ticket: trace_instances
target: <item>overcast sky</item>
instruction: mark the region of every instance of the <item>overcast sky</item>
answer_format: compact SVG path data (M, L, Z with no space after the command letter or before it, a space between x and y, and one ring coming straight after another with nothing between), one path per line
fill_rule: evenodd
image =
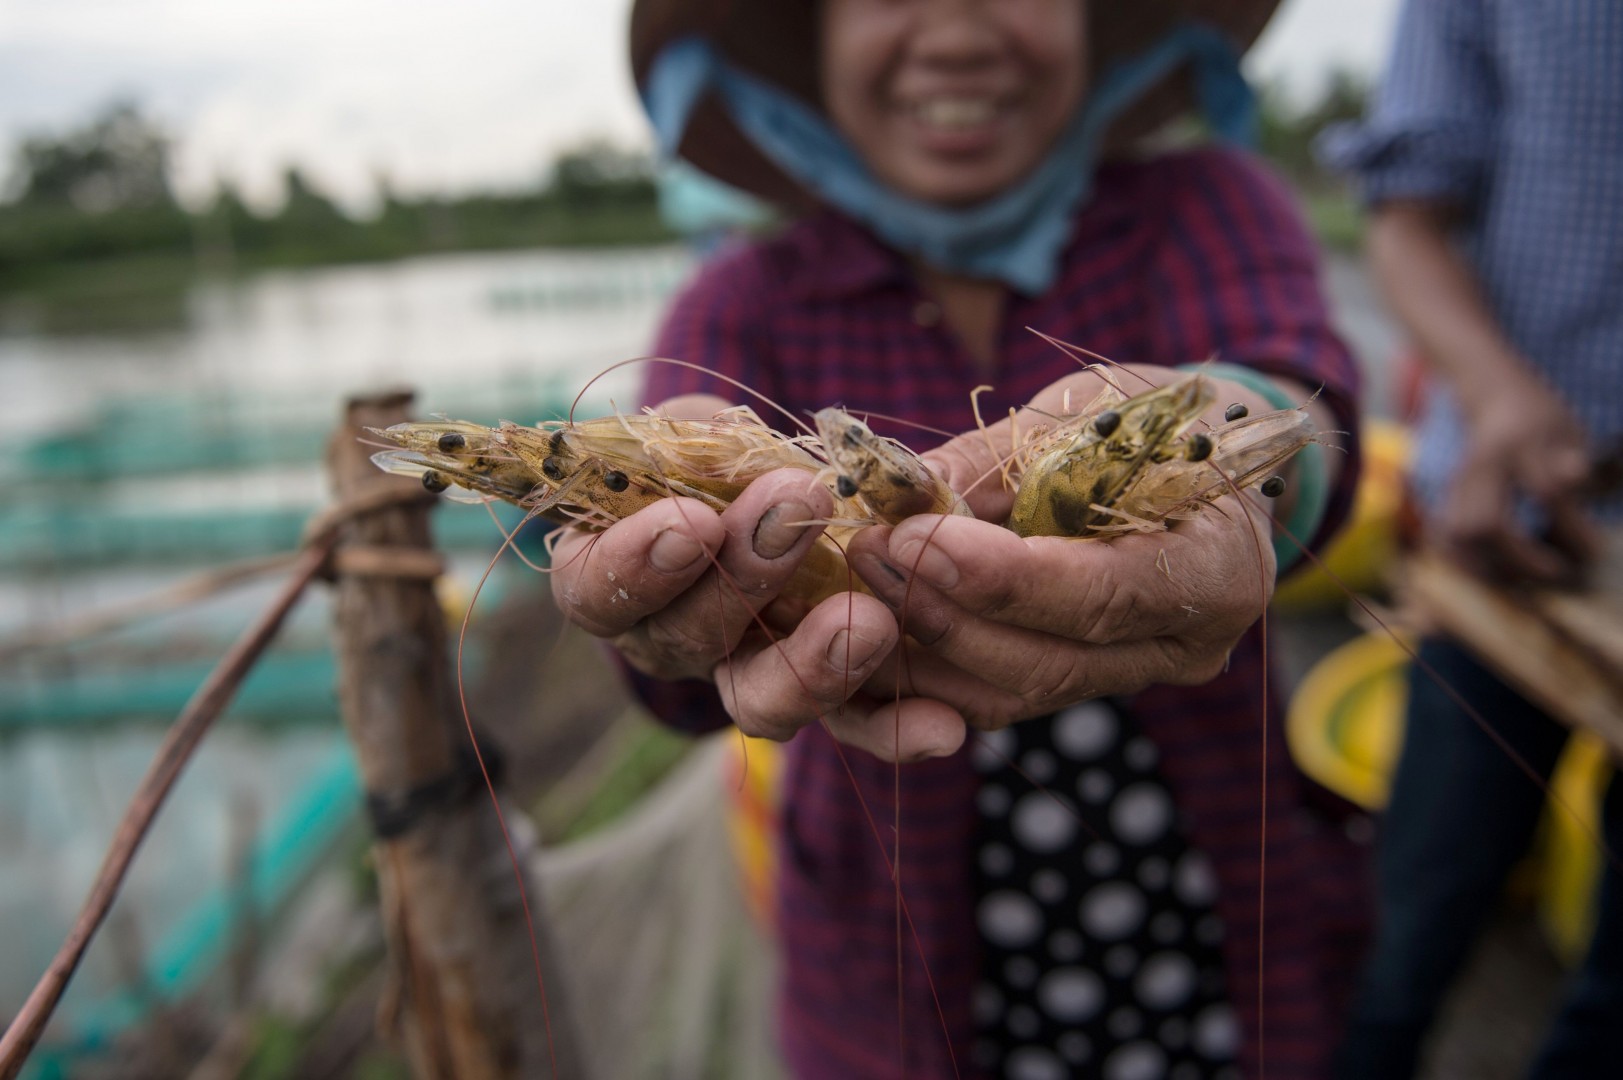
M404 192L451 191L532 183L558 150L598 134L630 146L649 141L627 74L623 38L628 0L461 0L457 3L401 3L396 0L0 0L0 148L8 149L25 133L62 130L118 97L138 101L174 135L176 183L188 197L210 191L217 177L233 177L255 200L275 200L281 168L296 161L324 188L353 205L363 204L382 171ZM1247 64L1252 76L1310 94L1327 71L1338 65L1373 73L1386 47L1398 0L1286 0Z

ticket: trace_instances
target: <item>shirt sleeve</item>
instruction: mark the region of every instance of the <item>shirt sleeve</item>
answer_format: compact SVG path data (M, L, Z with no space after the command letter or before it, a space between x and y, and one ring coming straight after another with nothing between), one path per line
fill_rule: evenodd
M1324 133L1317 150L1328 167L1354 176L1367 205L1398 198L1433 198L1469 207L1479 200L1492 155L1500 93L1490 53L1491 20L1481 0L1407 0L1400 17L1393 50L1369 117L1362 124L1337 126Z
M1310 547L1318 549L1345 519L1357 481L1359 371L1333 327L1319 287L1317 251L1284 184L1254 159L1237 151L1212 149L1177 158L1167 171L1165 229L1152 257L1148 293L1158 305L1153 346L1170 364L1211 360L1242 365L1314 388L1335 416L1349 454Z

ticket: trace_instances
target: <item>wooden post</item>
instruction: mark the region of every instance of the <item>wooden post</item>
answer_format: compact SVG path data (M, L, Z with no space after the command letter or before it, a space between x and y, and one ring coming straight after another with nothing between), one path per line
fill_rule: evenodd
M564 992L532 880L524 885L539 942L539 963L545 973L546 1008L537 980L518 881L490 798L471 755L448 652L448 635L425 562L433 566L427 504L417 502L364 513L343 527L336 565L336 641L343 720L356 749L375 824L386 834L373 845L392 970L380 1020L401 1037L418 1080L483 1080L487 1078L582 1077L586 1074L563 1005ZM384 427L406 419L411 393L353 399L328 451L329 472L340 504L354 503L395 485L409 492L415 481L384 474L368 461L373 448L360 442L363 427ZM514 837L521 865L529 867L527 838Z

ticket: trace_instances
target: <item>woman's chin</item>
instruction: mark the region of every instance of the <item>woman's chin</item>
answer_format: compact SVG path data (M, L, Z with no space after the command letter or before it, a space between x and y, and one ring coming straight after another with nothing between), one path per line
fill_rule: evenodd
M927 167L918 167L888 178L887 182L901 193L919 201L957 208L972 206L995 197L1018 179L1018 173L981 164L956 163L949 165L933 163Z

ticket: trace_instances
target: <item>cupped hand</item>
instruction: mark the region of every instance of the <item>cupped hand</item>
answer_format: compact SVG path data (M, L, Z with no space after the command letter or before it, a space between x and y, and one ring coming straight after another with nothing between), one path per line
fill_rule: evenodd
M901 635L895 616L872 596L842 592L806 611L779 595L823 529L816 522L832 513L832 499L808 471L780 470L758 478L720 515L696 499L665 498L596 534L572 526L555 546L552 585L555 601L569 619L592 634L612 641L636 669L664 679L701 678L713 681L731 718L747 734L782 740L820 717L839 739L886 757L906 759L951 752L963 736L955 715L935 701L877 700L859 690L895 647ZM678 416L712 415L727 404L714 398L686 398L667 403L663 410Z
M1195 685L1222 672L1233 646L1262 613L1272 593L1276 569L1267 501L1254 492L1221 498L1194 517L1162 532L1128 534L1107 541L1018 536L998 525L1012 499L992 475L997 465L994 448L1009 446L1008 424L1033 422L1029 414L953 440L925 458L967 497L980 519L918 517L888 529L866 529L851 545L853 567L900 618L910 644L877 672L867 688L874 694L926 695L950 707L971 727L996 728L1092 697L1133 692L1153 684ZM1085 403L1091 384L1076 376L1046 390L1037 403L1052 411L1067 388L1075 409ZM1223 383L1217 400L1267 409L1243 388ZM1174 374L1152 368L1148 376L1164 380ZM1211 420L1222 421L1220 404Z
M868 688L874 694L928 695L954 708L968 725L989 729L1053 711L1085 698L1135 692L1153 684L1198 685L1222 672L1231 648L1263 611L1272 592L1276 563L1260 511L1227 497L1200 515L1163 533L1126 535L1105 543L1049 537L1021 538L1001 527L967 518L915 517L889 530L868 530L853 543L853 564L881 599L894 608L914 647L877 671Z

